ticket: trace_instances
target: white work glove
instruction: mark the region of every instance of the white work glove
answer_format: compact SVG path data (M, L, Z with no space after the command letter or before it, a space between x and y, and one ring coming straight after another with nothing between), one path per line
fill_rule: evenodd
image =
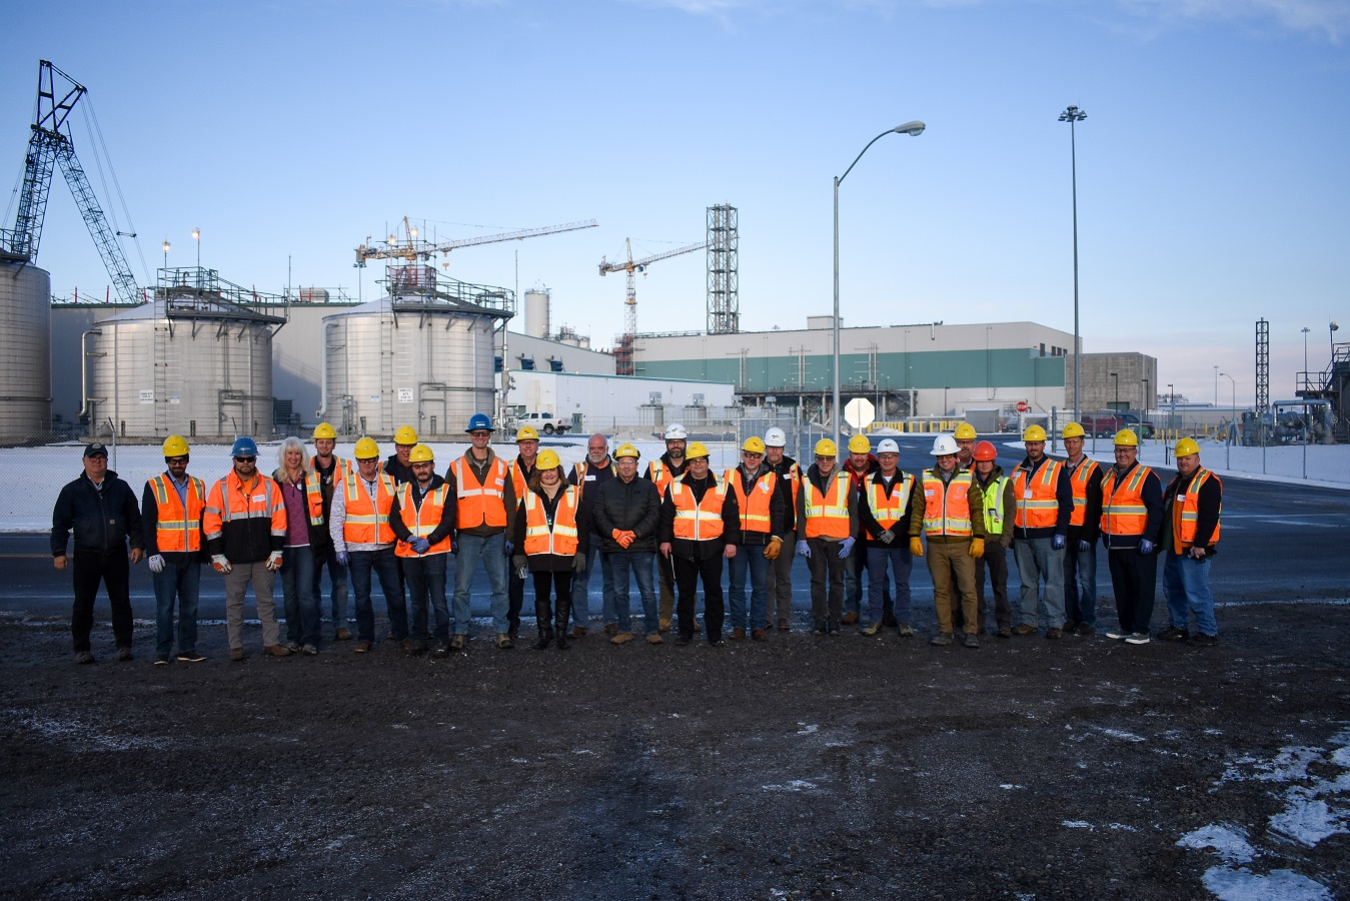
M895 534L888 529L881 532L878 538L883 544L890 545L895 539Z
M232 566L229 560L222 554L212 555L212 561L213 567L218 573L227 574L232 571Z
M281 569L283 557L282 551L278 550L274 550L269 556L265 564L266 568L271 571L275 572Z
M151 556L147 562L149 568L153 573L158 574L164 570L166 561L162 555L157 553Z

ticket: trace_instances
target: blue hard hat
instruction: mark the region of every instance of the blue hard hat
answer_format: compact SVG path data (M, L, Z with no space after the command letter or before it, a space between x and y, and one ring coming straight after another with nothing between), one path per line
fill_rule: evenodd
M477 413L470 417L466 432L469 433L480 430L495 431L491 419L487 414Z
M253 439L245 436L236 439L232 447L231 453L231 457L250 456L256 457L258 454L257 445Z

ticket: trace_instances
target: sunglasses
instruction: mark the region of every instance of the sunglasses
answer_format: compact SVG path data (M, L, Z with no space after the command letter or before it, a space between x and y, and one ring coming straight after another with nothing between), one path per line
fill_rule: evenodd
M256 456L240 456L233 458L238 462L252 463L256 462Z
M481 438L490 437L491 432L483 431L475 431L470 433L471 437L476 438Z

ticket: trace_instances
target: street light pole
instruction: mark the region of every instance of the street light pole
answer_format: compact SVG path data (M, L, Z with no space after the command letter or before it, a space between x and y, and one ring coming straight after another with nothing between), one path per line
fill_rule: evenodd
M1073 228L1074 307L1074 421L1080 421L1079 391L1079 358L1081 354L1079 331L1079 303L1077 221L1076 208L1076 140L1075 127L1076 123L1086 118L1086 113L1073 104L1061 113L1058 121L1069 122L1071 129L1071 164L1072 186Z
M1302 330L1304 341L1304 363L1305 383L1308 370L1308 335L1310 331L1310 328L1305 326Z
M840 307L839 280L839 186L870 147L879 139L890 133L908 134L916 137L927 128L922 121L915 120L903 124L878 135L867 144L841 176L835 177L833 181L834 190L833 303L832 343L833 373L833 409L832 414L834 441L837 447L839 443L840 427Z

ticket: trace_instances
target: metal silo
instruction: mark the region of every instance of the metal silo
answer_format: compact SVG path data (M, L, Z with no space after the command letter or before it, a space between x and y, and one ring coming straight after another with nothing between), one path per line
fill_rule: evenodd
M532 289L526 291L524 295L525 317L525 333L533 337L548 340L550 333L551 326L550 319L550 292L546 289Z
M51 429L50 305L50 276L45 270L29 265L2 263L0 267L0 370L0 441L12 442L44 437Z

